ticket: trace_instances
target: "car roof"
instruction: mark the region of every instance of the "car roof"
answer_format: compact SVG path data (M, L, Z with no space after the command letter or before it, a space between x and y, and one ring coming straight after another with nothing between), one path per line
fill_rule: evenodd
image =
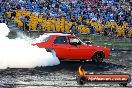
M69 36L73 34L68 33L64 34L66 33L44 33L44 35L52 35L65 36Z

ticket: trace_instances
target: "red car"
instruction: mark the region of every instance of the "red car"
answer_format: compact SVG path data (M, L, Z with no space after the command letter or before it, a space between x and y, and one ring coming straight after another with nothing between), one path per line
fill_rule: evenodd
M38 42L34 44L31 45L36 45L40 48L46 48L47 51L50 51L51 49L55 51L56 52L56 56L61 60L81 60L83 61L88 60L92 60L94 62L100 63L102 62L104 58L108 58L108 56L110 53L110 49L102 46L95 46L91 44L87 44L82 42L77 36L71 34L55 33L46 33L39 38L39 42Z

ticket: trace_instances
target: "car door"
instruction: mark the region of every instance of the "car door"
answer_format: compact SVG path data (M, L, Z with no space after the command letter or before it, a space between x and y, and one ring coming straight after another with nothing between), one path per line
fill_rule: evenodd
M68 37L69 41L68 39L70 47L69 52L70 55L68 56L72 58L70 59L77 59L81 60L82 59L86 59L90 58L92 51L90 47L90 46L87 45L82 42L79 38L75 37ZM77 44L72 44L72 42L75 42Z
M85 56L81 55L85 53L81 52L84 50L82 49L85 49L81 44L80 40L78 38L74 37L68 37L69 41L70 49L69 50L69 54L71 55L68 55L72 58L70 59L81 59Z
M63 59L68 58L69 52L68 42L67 41L66 36L59 36L55 38L53 43L53 47L55 51L57 56L59 59Z
M81 52L80 51L79 52L80 48L79 46L70 45L69 52L70 56L69 54L69 58L74 59L80 59L81 58L80 55Z

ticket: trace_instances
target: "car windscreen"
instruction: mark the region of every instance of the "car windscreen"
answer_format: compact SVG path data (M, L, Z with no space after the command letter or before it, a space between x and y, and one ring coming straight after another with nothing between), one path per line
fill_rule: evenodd
M79 38L73 37L68 37L69 41L69 44L76 43L78 45L79 45L83 44L81 40Z

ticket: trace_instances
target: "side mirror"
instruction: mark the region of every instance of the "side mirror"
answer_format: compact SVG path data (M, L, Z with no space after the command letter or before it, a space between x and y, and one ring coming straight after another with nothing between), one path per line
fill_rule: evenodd
M88 41L84 42L88 45L89 44L94 44L94 42L90 41Z

